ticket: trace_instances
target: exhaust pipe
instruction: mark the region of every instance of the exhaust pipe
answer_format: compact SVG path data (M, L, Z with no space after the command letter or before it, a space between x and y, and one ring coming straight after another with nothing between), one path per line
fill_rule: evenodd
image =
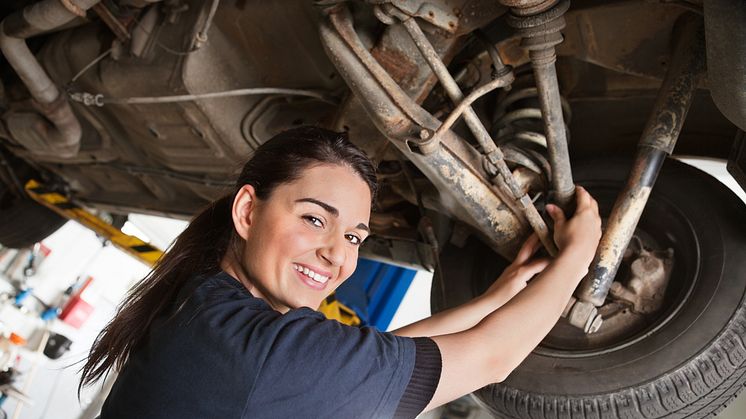
M76 156L80 148L82 129L67 100L47 74L26 44L25 39L56 30L77 18L85 16L85 12L101 0L42 0L8 16L0 24L0 49L29 91L37 109L44 117L33 113L19 113L10 115L6 120L12 138L30 150L42 151L67 158Z

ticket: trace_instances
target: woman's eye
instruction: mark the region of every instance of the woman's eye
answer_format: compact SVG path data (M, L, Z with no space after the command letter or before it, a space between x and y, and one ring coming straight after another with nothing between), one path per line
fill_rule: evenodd
M352 234L347 234L346 237L351 244L357 245L361 244L362 240L357 236Z
M304 216L303 218L308 222L317 227L322 227L324 226L323 222L319 218L312 216Z

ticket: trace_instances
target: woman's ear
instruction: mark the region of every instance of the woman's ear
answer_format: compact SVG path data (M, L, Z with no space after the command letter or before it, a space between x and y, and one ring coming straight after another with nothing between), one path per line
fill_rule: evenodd
M246 184L239 189L234 199L231 212L234 226L239 236L246 240L252 223L253 213L256 207L256 196L254 186Z

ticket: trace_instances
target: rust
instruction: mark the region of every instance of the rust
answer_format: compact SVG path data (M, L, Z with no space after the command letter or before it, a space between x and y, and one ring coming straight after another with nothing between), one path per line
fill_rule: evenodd
M406 89L413 87L412 84L419 70L418 67L407 55L400 51L383 47L376 47L371 52L376 61L389 73L396 83Z
M529 55L528 51L520 45L521 41L521 37L514 37L503 40L495 46L498 50L500 57L505 65L509 65L516 68L529 62Z
M91 7L96 13L106 24L112 31L120 41L124 42L130 38L129 32L123 23L119 21L103 3L99 3Z
M675 145L689 109L699 77L703 74L705 65L704 28L700 21L695 17L681 17L674 28L674 32L682 32L676 39L676 43L669 68L656 101L655 108L645 127L639 145L653 147L671 154Z
M674 262L672 249L656 253L641 249L640 253L631 264L630 269L631 277L626 285L619 282L614 282L609 293L615 298L631 303L636 313L651 314L656 312L662 307L663 299L670 277Z

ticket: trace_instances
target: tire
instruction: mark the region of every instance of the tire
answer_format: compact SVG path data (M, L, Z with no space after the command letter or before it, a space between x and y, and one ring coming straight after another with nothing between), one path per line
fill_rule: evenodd
M496 417L515 418L698 418L713 416L734 399L746 381L746 307L743 300L746 285L746 207L734 194L718 181L697 169L674 160L668 160L663 167L638 227L675 251L676 259L666 294L666 303L655 319L633 334L618 342L596 347L562 347L554 335L580 332L561 319L550 334L503 383L490 385L474 393ZM599 202L602 215L607 215L629 171L629 163L596 161L573 166L575 180L586 187ZM460 288L485 289L484 278L474 276L470 284L463 280Z
M12 194L4 185L0 183L0 245L10 248L22 248L31 246L45 238L61 227L67 220L52 211L30 199L20 198Z

